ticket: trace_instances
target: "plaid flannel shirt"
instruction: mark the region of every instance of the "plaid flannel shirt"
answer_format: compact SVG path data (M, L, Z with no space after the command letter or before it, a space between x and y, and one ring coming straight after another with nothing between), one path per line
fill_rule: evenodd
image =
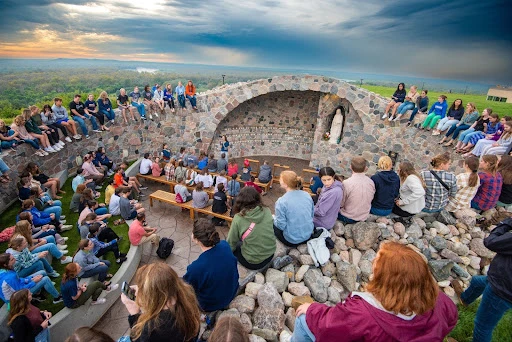
M425 209L432 211L435 210L440 210L446 206L450 197L455 197L457 193L456 175L446 171L435 171L439 178L449 187L449 191L441 184L429 170L421 171L421 175L426 184Z
M491 174L483 172L479 173L480 182L480 186L475 196L472 201L482 210L489 210L495 206L500 196L503 183L501 173L496 173L495 177Z
M450 212L453 212L464 209L470 209L471 201L474 197L477 192L480 185L480 177L475 187L468 187L469 180L471 173L462 173L456 176L457 192L455 197L451 197L448 204L445 209Z

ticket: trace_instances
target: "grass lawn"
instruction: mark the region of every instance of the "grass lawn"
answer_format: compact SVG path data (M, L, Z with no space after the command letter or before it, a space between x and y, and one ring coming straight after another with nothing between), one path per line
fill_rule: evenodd
M76 225L79 214L70 211L69 206L73 192L71 185L72 178L69 178L61 189L66 192L61 200L62 202L63 213L66 217L67 224ZM112 222L120 216L109 219L109 225L122 239L119 244L120 251L124 253L128 252L130 245L128 237L128 228L127 224L114 226ZM0 230L15 225L16 221L15 217L19 213L20 203L18 201L2 214L2 219L0 225ZM68 255L73 256L77 248L80 237L77 229L72 229L61 234L69 238L67 242L69 252ZM64 307L63 303L53 304L51 296L47 295L47 300L38 305L41 309L45 309L55 314ZM111 262L109 273L114 274L118 270L120 265L116 264L113 253L109 253L103 258ZM53 258L52 266L61 276L64 272L65 265L62 265L59 260ZM61 277L52 279L56 284L55 286L60 294ZM0 251L4 252L7 248L8 242L0 243ZM101 196L98 200L98 203L104 203L104 187L101 191Z
M474 320L479 304L479 300L466 307L458 306L459 319L456 326L449 336L451 336L459 342L472 342L472 335L474 324ZM503 317L495 329L494 329L492 341L498 342L507 341L512 341L512 311L509 310Z
M463 100L464 105L469 102L475 103L480 114L485 108L492 108L494 112L502 116L508 115L512 116L512 104L508 103L489 101L486 100L486 95L465 94L451 93L443 93L429 90L428 95L430 101L429 106L436 102L439 95L443 94L448 97L447 102L450 107L454 100L459 98ZM363 83L363 88L369 90L386 97L391 97L396 88L382 86L364 85ZM408 87L411 85L405 85Z

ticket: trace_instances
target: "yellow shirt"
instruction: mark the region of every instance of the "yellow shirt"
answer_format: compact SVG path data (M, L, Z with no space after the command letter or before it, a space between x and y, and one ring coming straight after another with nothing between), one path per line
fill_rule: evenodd
M108 185L105 190L105 204L108 205L109 205L110 200L112 195L115 193L115 189L112 185Z

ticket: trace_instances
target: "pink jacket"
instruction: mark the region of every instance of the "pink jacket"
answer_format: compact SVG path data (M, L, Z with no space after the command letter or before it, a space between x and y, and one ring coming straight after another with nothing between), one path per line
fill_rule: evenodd
M83 171L83 176L86 177L91 175L95 175L104 176L102 175L104 174L97 170L93 163L90 161L83 163L82 168L84 172Z
M315 336L317 342L363 341L396 342L394 341L421 342L442 341L445 336L454 328L457 322L458 314L456 306L444 293L439 292L436 304L433 310L411 319L404 319L375 307L357 294L349 295L344 303L340 303L333 307L329 307L323 304L314 303L309 308L306 315L306 321L309 328Z

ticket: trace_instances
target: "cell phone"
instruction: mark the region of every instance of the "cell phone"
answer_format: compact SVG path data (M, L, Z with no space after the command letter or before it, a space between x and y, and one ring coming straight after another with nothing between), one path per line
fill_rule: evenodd
M135 300L135 292L132 288L131 289L129 285L126 281L122 283L122 289L121 289L124 294L131 300Z

